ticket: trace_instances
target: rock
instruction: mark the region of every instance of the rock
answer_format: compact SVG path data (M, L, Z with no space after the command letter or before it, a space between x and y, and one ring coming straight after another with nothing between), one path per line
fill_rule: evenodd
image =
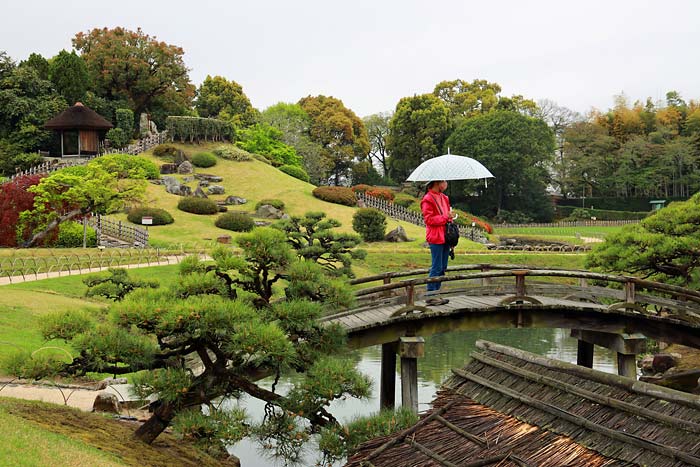
M670 354L656 354L653 358L653 362L652 364L654 373L663 373L672 367L677 366L679 359L675 358Z
M200 180L198 184L202 187L208 187L210 184L210 182L206 180Z
M109 377L104 379L97 383L97 388L98 390L102 390L109 386L113 385L122 384L127 384L127 379L125 378L113 378Z
M223 181L223 177L215 175L210 174L196 173L198 174L194 174L194 177L200 180L205 180L209 182L218 183L222 182Z
M273 206L269 205L261 205L257 210L255 216L261 218L265 218L280 219L284 213Z
M700 377L700 369L682 371L674 372L672 369L665 374L660 376L640 376L640 381L651 383L670 388L686 392L696 392L698 389Z
M194 171L193 165L188 161L184 161L178 165L178 173L181 174L192 174Z
M101 391L97 396L93 404L93 412L119 413L119 402L116 395L105 391Z
M195 190L193 196L201 198L208 198L207 194L202 190L202 187L200 183Z
M212 185L207 188L209 194L216 195L223 194L225 193L225 189L223 186L219 185Z
M183 183L187 183L191 182L195 180L195 177L190 175L190 176L183 177L182 182Z
M406 232L402 226L398 226L398 227L386 234L384 240L391 242L408 242L413 240L408 238Z
M230 244L231 240L232 237L229 235L225 235L217 237L216 241L219 243L224 244Z
M148 181L151 182L149 183L156 185L163 185L163 181L160 179L152 179Z
M264 221L260 221L256 220L255 222L254 220L254 225L258 227L262 227L271 225L271 223L269 222Z
M653 367L654 355L646 355L640 362L639 366L644 374L654 374Z
M160 173L163 174L173 174L177 173L177 165L172 163L165 163L160 166Z
M246 204L247 200L244 198L239 197L235 196L231 196L227 197L225 201L224 200L225 204L230 205L237 205Z

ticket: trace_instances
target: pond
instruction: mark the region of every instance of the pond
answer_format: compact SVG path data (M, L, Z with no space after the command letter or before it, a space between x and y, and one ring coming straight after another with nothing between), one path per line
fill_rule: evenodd
M555 359L568 362L575 363L577 354L577 340L569 337L569 329L508 329L506 330L474 331L464 331L440 334L426 337L425 356L418 360L418 375L419 412L429 409L441 382L451 375L451 369L463 367L468 361L470 353L475 350L475 340L482 339L510 346ZM372 398L362 401L354 399L335 402L329 411L344 422L361 415L368 415L377 411L379 406L379 382L381 359L381 346L373 346L353 352L352 357L357 359L359 369L374 381ZM230 452L240 458L242 467L269 467L284 466L283 461L270 460L255 441L245 440L230 448ZM616 355L612 351L595 346L594 368L606 372L617 373ZM246 398L240 402L252 417L258 419L262 417L264 404L251 398ZM318 458L318 453L309 448L304 465L314 465ZM282 379L278 385L281 392L285 392L293 382L292 376ZM400 379L397 373L396 400L400 405ZM272 379L262 381L261 385L270 388Z

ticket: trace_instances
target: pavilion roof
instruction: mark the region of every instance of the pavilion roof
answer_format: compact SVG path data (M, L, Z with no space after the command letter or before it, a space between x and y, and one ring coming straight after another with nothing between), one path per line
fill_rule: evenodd
M56 116L47 121L44 125L45 129L59 130L78 129L83 129L104 130L113 128L113 125L107 120L96 112L79 102L77 102L74 106L70 107Z

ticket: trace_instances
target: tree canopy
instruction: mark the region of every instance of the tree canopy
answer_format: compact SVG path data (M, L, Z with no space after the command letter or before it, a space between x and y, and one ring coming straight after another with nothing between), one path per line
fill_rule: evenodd
M424 160L441 155L444 142L451 130L450 111L446 104L439 98L431 94L425 94L417 96L402 98L397 105L393 116L389 124L389 137L387 141L387 150L391 155L388 162L389 173L392 179L402 181Z
M232 123L237 127L246 127L255 123L257 119L257 112L252 106L248 98L244 93L242 87L234 81L228 81L225 77L217 76L212 77L208 75L200 86L197 92L197 97L195 101L195 107L198 113L202 117L211 117L224 119Z
M335 98L321 95L313 97L309 96L301 99L298 104L310 117L309 133L311 140L319 144L322 149L321 154L329 163L335 184L339 185L343 177L347 176L347 172L354 158L362 158L368 153L370 148L367 133L362 120L351 110L345 107L341 101Z
M545 193L546 183L549 177L547 169L552 160L555 147L554 137L551 129L541 120L510 111L494 111L467 119L451 134L446 143L454 153L473 158L485 165L496 178L488 180L488 188L479 185L480 194L487 199L496 211L490 215L497 215L499 210L520 211L539 221L551 221L553 209L552 205Z
M586 267L605 271L636 275L658 281L684 286L697 286L700 282L697 269L700 264L700 192L684 202L675 202L644 219L640 223L626 226L619 232L607 236L602 244L596 246L586 259Z
M82 58L75 53L75 51L69 52L62 50L54 57L49 61L48 72L49 80L54 84L55 88L66 100L69 105L73 105L82 99L89 88L90 80L86 64Z
M159 124L163 124L167 114L181 114L191 108L191 103L194 96L194 87L190 82L187 69L183 59L184 52L182 48L159 41L140 30L132 31L121 27L111 28L96 28L89 31L77 33L72 42L74 47L81 55L87 66L95 93L110 100L125 99L136 115L145 112L153 113L162 118Z

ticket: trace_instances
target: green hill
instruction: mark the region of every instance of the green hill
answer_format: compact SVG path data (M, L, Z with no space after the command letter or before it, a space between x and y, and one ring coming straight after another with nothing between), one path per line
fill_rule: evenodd
M225 195L210 195L210 200L221 201L232 195L244 198L248 201L245 205L229 206L229 211L241 211L253 214L256 203L263 199L281 199L285 204L285 212L291 215L302 215L309 211L323 211L328 217L338 219L342 224L339 231L352 232L352 217L356 208L349 207L323 201L312 196L312 192L315 186L292 177L265 163L255 159L239 163L218 158L216 166L205 169L196 169L196 173L206 173L223 177L223 181L215 184L225 187ZM172 245L202 245L223 234L236 234L213 226L217 215L197 215L183 212L177 209L179 196L167 193L164 186L149 184L144 205L166 209L173 215L175 222L169 225L149 227L151 241L155 246ZM390 230L401 224L410 237L422 243L424 236L424 228L408 223L388 219L386 227ZM215 145L211 144L191 145L175 145L189 154L212 149ZM159 165L164 162L149 151L139 156L152 160ZM197 181L186 183L194 190L197 185ZM120 214L115 217L126 221L126 215ZM181 175L172 175L181 180L185 177Z

